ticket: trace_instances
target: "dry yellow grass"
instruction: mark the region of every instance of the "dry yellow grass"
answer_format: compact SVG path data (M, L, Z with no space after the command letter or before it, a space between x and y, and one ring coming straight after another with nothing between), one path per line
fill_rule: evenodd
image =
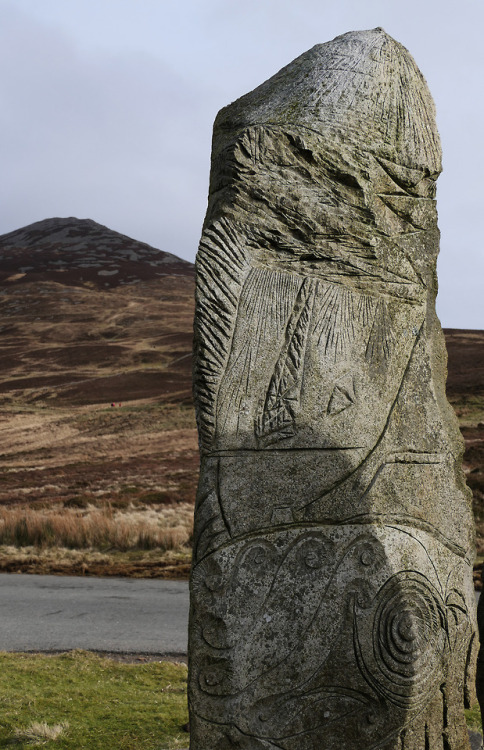
M35 722L25 729L16 729L14 732L14 742L34 744L43 744L48 741L55 740L63 734L70 725L66 722L50 726L45 722Z
M101 508L92 506L85 508L65 508L59 505L41 509L18 506L0 508L0 545L19 547L49 548L58 547L76 550L120 551L139 550L178 550L189 545L192 532L193 506L188 503L181 503L174 506L145 506L116 509L107 504Z

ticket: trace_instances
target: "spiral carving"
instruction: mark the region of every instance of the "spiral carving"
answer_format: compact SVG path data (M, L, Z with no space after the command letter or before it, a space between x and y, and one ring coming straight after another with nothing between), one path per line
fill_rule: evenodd
M378 692L399 707L415 707L426 702L434 692L443 675L446 643L445 610L437 591L432 588L424 576L415 572L402 572L389 579L379 591L371 607L356 622L356 650L360 668ZM373 633L368 633L370 626Z

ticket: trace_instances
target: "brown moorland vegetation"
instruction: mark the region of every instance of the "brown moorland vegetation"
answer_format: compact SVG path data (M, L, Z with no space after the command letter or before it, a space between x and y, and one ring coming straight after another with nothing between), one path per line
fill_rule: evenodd
M50 219L0 237L0 459L0 570L84 574L89 575L186 576L189 568L192 512L198 474L198 448L191 396L191 354L194 278L193 265L112 231L89 220ZM449 354L448 396L458 415L466 445L464 467L473 492L478 534L478 553L484 557L484 331L445 330Z
M190 558L191 513L186 512L187 504L193 505L198 469L197 439L191 399L191 360L194 274L193 265L112 231L93 222L74 219L51 219L0 237L0 346L2 366L0 373L0 506L4 506L0 529L0 570L95 574L186 575ZM88 534L96 525L104 527L104 534ZM73 538L73 526L79 526L76 545ZM138 536L131 527L138 525Z

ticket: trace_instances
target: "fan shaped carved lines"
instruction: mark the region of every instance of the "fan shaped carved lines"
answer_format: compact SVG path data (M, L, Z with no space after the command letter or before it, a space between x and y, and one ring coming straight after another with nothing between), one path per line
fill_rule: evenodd
M356 304L356 314L358 322L365 328L369 326L373 318L375 307L375 302L373 298L367 295L360 295Z
M366 360L374 362L380 362L389 358L394 344L394 337L391 322L386 303L381 299L378 303L370 332L365 354Z
M217 402L217 431L223 431L231 414L241 412L243 399L249 390L249 380L253 363L257 359L262 336L267 325L266 315L253 315L252 309L256 305L260 314L262 312L261 307L267 299L269 288L269 281L268 274L259 272L259 270L250 270L241 292L237 314L238 322L245 324L237 326L232 343L232 348L225 372L223 374ZM252 315L256 325L255 331L250 324Z
M257 389L261 369L276 341L282 338L301 280L290 274L276 273L267 269L254 268L249 273L241 292L231 352L219 390L217 409L217 431L224 430L234 414L238 414L236 433L240 432L239 428L243 415L251 409L250 403Z
M314 331L318 339L318 345L322 347L325 354L333 354L335 358L345 352L347 346L355 339L355 295L352 291L336 285L319 285L323 290L317 316L317 320Z
M316 321L313 328L318 343L325 355L332 355L336 359L344 355L355 339L358 332L368 336L365 353L366 360L370 362L380 362L390 357L394 343L394 337L391 321L386 302L381 298L377 300L369 295L358 293L340 286L319 283L318 303L315 312Z
M200 430L201 445L207 447L212 437L215 426L215 403L218 386L230 346L241 284L245 276L248 263L244 250L238 240L237 229L226 220L222 219L205 230L202 237L197 258L197 312L195 320L195 350L194 393Z

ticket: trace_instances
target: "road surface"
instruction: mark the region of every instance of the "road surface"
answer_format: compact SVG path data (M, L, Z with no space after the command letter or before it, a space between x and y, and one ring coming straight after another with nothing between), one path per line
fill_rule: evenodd
M95 651L183 656L187 653L188 597L188 582L140 579L67 577L20 574L0 574L0 651L58 651L78 648Z
M0 574L0 651L43 651L81 649L112 652L183 655L187 653L188 584L184 581L174 581L116 578L95 578L48 576L20 574Z

